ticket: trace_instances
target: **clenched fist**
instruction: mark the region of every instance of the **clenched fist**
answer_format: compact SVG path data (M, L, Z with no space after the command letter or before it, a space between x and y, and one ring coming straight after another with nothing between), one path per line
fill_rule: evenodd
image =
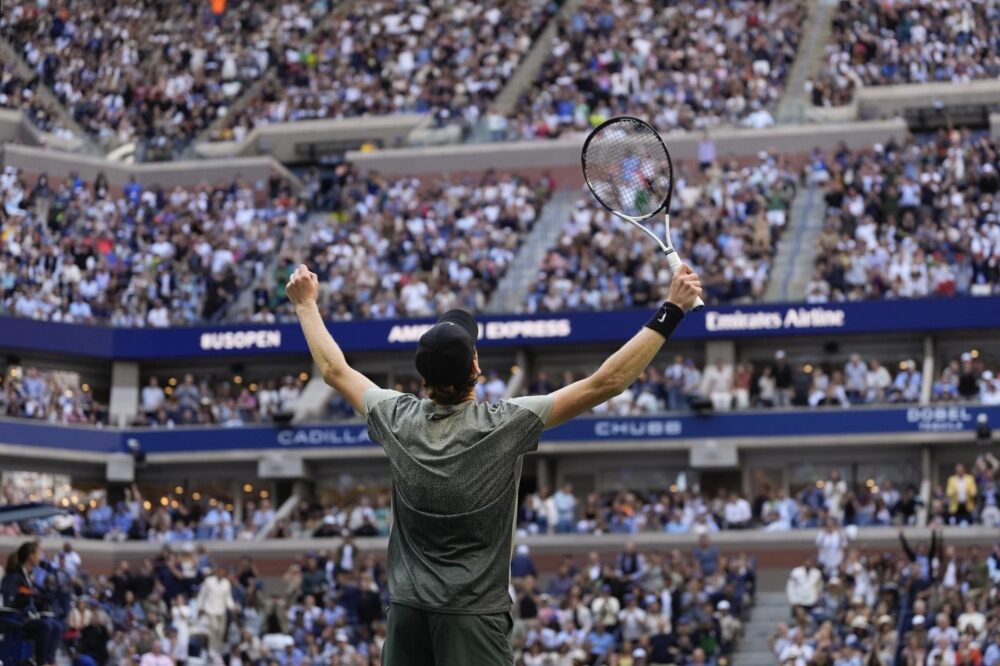
M316 274L310 271L304 264L300 264L289 280L286 286L286 293L294 306L298 307L316 302L318 294L318 278Z
M667 300L680 308L686 313L690 311L702 294L702 288L699 276L686 264L682 264L680 268L674 272L671 281Z

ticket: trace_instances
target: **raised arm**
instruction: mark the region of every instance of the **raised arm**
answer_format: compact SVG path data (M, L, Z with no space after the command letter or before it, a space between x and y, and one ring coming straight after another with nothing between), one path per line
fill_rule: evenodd
M656 355L680 320L702 293L700 279L686 264L673 274L667 301L654 318L622 347L605 361L594 374L552 393L553 406L545 427L553 427L566 422L621 393L635 381Z
M325 382L345 397L359 413L364 414L364 395L367 390L375 385L372 381L349 366L341 350L327 329L317 306L318 278L303 264L298 267L291 277L286 287L286 293L293 304L312 356L320 371Z

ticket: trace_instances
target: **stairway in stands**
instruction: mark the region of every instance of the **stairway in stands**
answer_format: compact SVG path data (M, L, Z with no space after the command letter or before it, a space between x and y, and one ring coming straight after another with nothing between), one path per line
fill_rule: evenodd
M808 120L807 114L811 104L811 100L805 90L806 80L816 74L825 59L825 46L829 42L832 30L832 15L836 2L832 0L809 0L809 16L783 96L777 108L776 119L778 123L802 123Z
M754 605L750 612L750 619L744 627L744 632L731 661L732 666L776 666L777 661L768 644L768 637L774 633L778 624L789 620L789 605L784 592L759 592L756 596Z
M524 301L525 296L535 283L540 265L548 249L555 244L575 202L580 197L580 192L576 190L556 191L551 199L547 202L532 230L519 249L513 261L487 304L485 311L492 313L505 313L516 312Z
M769 281L763 300L767 302L803 301L813 272L817 241L821 232L826 212L822 188L810 182L798 191L788 215L788 226L778 244L777 251L772 263Z
M34 92L47 109L55 113L60 123L71 132L83 140L82 151L92 155L99 155L104 153L95 141L75 120L69 111L46 85L40 83L34 87ZM5 38L0 36L0 62L6 62L11 64L19 76L26 80L31 80L37 76L33 68L25 61L16 45Z

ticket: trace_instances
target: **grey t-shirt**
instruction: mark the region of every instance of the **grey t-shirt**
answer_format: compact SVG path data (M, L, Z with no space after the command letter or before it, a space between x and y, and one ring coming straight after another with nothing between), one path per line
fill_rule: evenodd
M443 613L490 614L511 611L511 600L508 591L518 489L523 454L536 450L540 436L553 404L550 396L533 396L499 401L491 405L470 401L457 406L438 406L429 400L391 390L371 388L364 397L370 439L382 445L390 461L393 478L393 523L388 548L390 601Z

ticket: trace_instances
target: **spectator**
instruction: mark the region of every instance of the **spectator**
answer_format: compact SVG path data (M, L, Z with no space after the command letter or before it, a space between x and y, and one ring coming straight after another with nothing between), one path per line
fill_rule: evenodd
M833 518L828 518L823 529L816 537L816 543L818 550L817 560L828 576L832 576L838 569L844 557L844 553L847 545L847 539Z
M32 641L34 648L34 657L41 665L54 666L62 629L58 620L40 614L43 609L41 593L35 581L36 569L42 561L44 555L38 542L30 541L22 544L8 559L0 589L5 605L15 609L21 617L21 627L24 637Z
M786 595L793 610L797 607L801 607L810 612L818 602L823 588L823 576L819 568L815 566L813 558L807 557L803 564L793 569L790 574L786 586Z
M530 550L528 546L524 544L519 544L515 550L515 554L512 558L511 571L511 577L515 579L521 579L529 577L536 578L537 574L534 564L530 556Z
M733 397L733 366L719 358L712 364L707 366L703 374L701 392L710 398L715 411L724 412L731 410Z
M727 529L745 529L751 526L752 513L750 503L744 498L736 493L731 493L725 505L724 514L724 524Z
M555 529L557 533L569 533L575 531L575 517L577 501L573 493L573 487L571 483L566 483L554 494L553 499L558 517Z
M950 524L960 524L972 522L973 512L976 506L977 489L975 478L968 473L963 463L957 463L955 469L955 473L948 478L947 483L948 511L948 519Z
M205 616L209 641L209 647L212 652L219 655L223 655L223 641L225 640L226 614L234 609L235 605L229 579L220 576L212 567L203 572L206 575L198 593L197 604L201 613Z
M139 662L139 666L174 666L174 660L168 655L163 653L162 643L158 640L154 640L150 642L149 651L143 654Z
M698 544L694 550L694 558L700 567L700 571L703 576L712 576L716 572L719 562L719 552L717 547L711 543L710 537L706 534L701 534L698 540Z

